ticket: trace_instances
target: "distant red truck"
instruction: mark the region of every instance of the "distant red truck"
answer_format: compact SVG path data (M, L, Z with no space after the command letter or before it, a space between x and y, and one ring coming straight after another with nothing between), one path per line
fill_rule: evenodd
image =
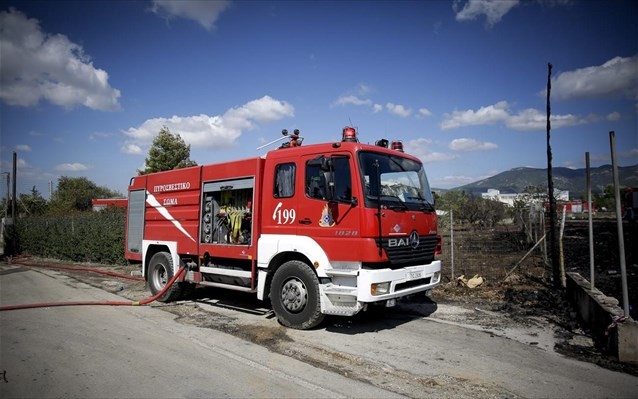
M118 208L127 208L128 204L128 199L124 198L112 198L108 199L92 199L92 207L93 211L99 211L104 209L113 207Z

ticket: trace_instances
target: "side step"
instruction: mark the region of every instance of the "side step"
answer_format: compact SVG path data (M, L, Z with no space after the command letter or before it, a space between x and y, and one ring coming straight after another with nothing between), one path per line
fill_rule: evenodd
M357 287L344 287L331 284L326 285L320 285L321 305L321 311L325 314L347 316L351 316L356 314L363 309L364 305L357 301Z
M252 288L235 285L221 283L206 281L201 281L198 285L207 286L221 288L238 291L246 292L250 293L254 293L258 290Z
M247 279L252 279L252 272L248 271L213 267L200 267L199 271L205 275L214 275ZM256 288L252 288L239 285L208 281L204 280L198 283L203 286L209 286L244 292L253 293L257 292Z

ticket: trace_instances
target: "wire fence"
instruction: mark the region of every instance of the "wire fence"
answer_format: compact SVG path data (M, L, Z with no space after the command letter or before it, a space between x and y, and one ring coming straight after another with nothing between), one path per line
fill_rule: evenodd
M450 212L439 216L439 224L443 242L443 253L440 257L442 264L442 273L445 281L452 281L461 276L470 277L478 275L489 280L502 280L516 267L521 273L533 269L544 274L550 271L547 259L547 247L544 240L545 230L545 220L543 210L533 207L529 207L515 210L510 218L504 220L492 227L485 227L478 224L459 223L454 220L454 214ZM536 243L540 243L531 253L530 250Z

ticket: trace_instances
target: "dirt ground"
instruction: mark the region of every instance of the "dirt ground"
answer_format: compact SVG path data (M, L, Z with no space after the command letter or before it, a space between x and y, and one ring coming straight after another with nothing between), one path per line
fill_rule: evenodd
M594 282L596 287L607 296L611 296L619 300L619 307L623 308L622 284L618 237L618 228L616 220L598 220L593 223L594 251ZM590 281L591 270L590 266L588 222L579 220L573 220L566 224L564 240L565 254L565 267L567 271L577 272ZM638 244L638 227L636 223L632 224L624 223L623 226L625 257L630 315L634 320L638 320Z
M507 316L518 323L531 325L542 319L554 327L557 341L554 349L559 353L612 369L638 375L638 365L621 364L595 347L587 330L579 323L576 312L566 299L563 292L554 288L546 279L551 272L545 265L540 250L536 250L516 268L515 272L505 278L527 251L516 233L507 229L490 233L494 237L504 237L499 245L493 245L486 251L471 251L471 256L459 256L456 277L465 272L466 280L478 273L486 281L478 288L470 289L451 279L444 260L444 271L448 282L435 289L434 296L438 302L460 304L493 311ZM614 219L601 219L593 223L595 273L595 286L606 295L619 299L619 307L623 308L617 225ZM563 247L566 272L579 272L585 279L590 280L589 241L589 228L586 220L568 220L565 225ZM638 317L638 247L632 243L638 242L638 226L625 223L623 227L630 313L635 321ZM464 236L477 235L469 230L458 235L459 247L477 239L464 239Z
M468 271L467 279L478 269L485 282L476 288L468 288L449 278L449 271L444 267L443 274L448 276L432 295L432 302L466 309L455 316L442 316L461 318L460 322L493 329L528 328L537 331L549 331L553 336L553 350L567 356L593 363L606 368L638 376L638 365L622 364L597 349L588 333L578 322L576 313L565 298L561 290L554 289L545 279L547 271L539 252L526 259L507 279L503 278L528 250L511 233L492 232L490 237L500 237L508 251L502 249L472 253L472 267L464 270L460 262L456 276ZM609 296L620 298L620 275L612 271L617 270L617 244L615 224L600 221L595 227L596 286ZM588 228L586 223L569 222L565 231L565 248L566 270L580 272L585 278L589 278ZM78 271L62 270L62 272L92 285L132 300L141 300L150 296L143 282L120 279L108 276ZM235 334L241 329L231 323L217 323L210 313L204 321L201 312L195 312L189 305L166 308L179 316L181 322L193 323ZM636 242L636 230L628 230L625 235L629 288L638 287L638 264L636 248L626 243ZM74 266L92 267L129 275L139 270L139 266L120 266L79 264ZM244 339L267 346L276 345L277 336L247 335ZM70 265L69 263L52 260L30 258L21 260L30 263ZM633 309L632 316L636 318L638 292L634 289L630 294L630 303ZM204 300L211 295L209 291L199 289L197 296ZM255 307L264 306L255 299ZM357 316L365 321L366 315ZM466 254L470 252L466 245Z

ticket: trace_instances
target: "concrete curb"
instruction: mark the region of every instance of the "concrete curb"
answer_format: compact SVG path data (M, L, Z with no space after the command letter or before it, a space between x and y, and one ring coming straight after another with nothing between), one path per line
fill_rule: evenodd
M575 306L580 318L590 329L596 344L608 354L617 357L620 362L631 363L638 363L638 323L629 317L622 322L617 320L624 315L623 309L618 306L619 302L616 298L606 296L596 288L592 290L589 282L578 273L566 273L567 279L566 294L571 303Z

